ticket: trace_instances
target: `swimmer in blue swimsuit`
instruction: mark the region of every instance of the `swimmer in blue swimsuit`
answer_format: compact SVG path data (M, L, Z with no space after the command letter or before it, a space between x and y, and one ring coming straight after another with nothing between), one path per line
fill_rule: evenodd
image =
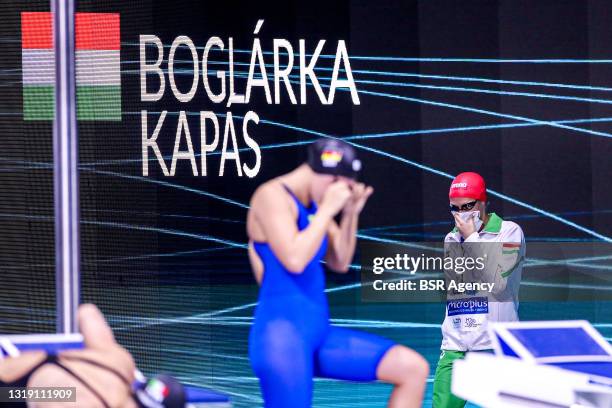
M353 148L344 142L332 139L322 139L310 145L308 161L291 172L267 182L258 188L253 196L247 220L247 231L250 239L249 255L256 279L261 285L258 304L249 340L249 354L252 367L259 380L266 408L306 408L312 406L313 376L354 381L385 381L395 385L387 407L420 407L428 373L428 364L419 354L388 339L364 332L337 327L330 324L322 260L333 271L346 272L354 255L358 217L373 189L355 181L361 166ZM334 221L334 216L342 213L339 225Z

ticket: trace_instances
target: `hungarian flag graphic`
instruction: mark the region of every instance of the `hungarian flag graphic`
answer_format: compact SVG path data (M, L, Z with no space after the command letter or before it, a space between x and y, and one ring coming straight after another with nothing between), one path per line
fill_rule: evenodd
M118 13L76 13L75 20L77 111L77 119L82 120L98 120L121 121L120 46L120 18ZM54 94L55 70L52 25L52 14L48 12L21 12L22 42L23 102L24 120L52 120L54 113Z

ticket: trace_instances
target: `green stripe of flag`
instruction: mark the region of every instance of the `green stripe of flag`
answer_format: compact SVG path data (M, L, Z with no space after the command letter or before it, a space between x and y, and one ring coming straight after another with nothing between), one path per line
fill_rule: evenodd
M119 86L103 86L97 85L95 86L77 86L77 118L80 120L114 120L121 121L121 90Z
M77 86L77 119L82 120L96 120L117 121L121 121L121 90L119 86ZM23 87L23 105L24 120L52 120L54 112L54 97L53 86L30 86Z
M519 249L515 249L511 250L502 250L502 254L506 255L509 254L515 254L519 252Z
M36 86L23 86L23 110L24 120L52 120L54 112L54 87L51 85L40 85Z

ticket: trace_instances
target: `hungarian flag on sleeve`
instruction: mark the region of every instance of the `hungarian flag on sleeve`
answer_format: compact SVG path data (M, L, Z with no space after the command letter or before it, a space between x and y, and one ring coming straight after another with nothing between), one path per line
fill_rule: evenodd
M118 13L75 13L76 37L76 77L77 99L77 119L82 120L121 121L120 18ZM21 12L22 44L23 102L24 120L52 120L54 113L54 94L55 72L52 25L52 14L48 12Z

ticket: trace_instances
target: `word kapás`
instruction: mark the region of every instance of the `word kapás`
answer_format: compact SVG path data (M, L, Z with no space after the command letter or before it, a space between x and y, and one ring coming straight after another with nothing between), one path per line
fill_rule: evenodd
M318 79L315 69L323 51L330 48L325 39L319 40L312 53L305 40L300 39L296 48L287 39L273 39L271 46L273 52L264 52L259 38L255 37L250 48L250 59L247 72L240 72L235 67L235 47L233 38L229 37L226 41L216 36L210 37L205 44L201 53L189 36L181 35L174 39L167 53L161 39L155 35L140 35L140 97L142 103L155 103L161 101L165 94L171 93L174 100L186 104L192 101L198 92L202 93L209 102L229 108L234 105L248 105L254 92L262 92L268 105L279 105L283 98L293 105L306 105L308 100L307 84L311 85L316 96L314 100L324 105L333 105L337 89L346 88L353 104L360 105L359 97L353 76L345 41L340 39L330 47L336 50L330 85L323 88ZM164 176L175 176L178 160L189 160L193 176L208 176L206 154L220 151L219 177L224 175L226 162L234 161L237 176L255 177L260 170L262 159L261 148L250 132L260 121L259 115L250 109L242 118L242 126L236 126L234 120L239 117L228 111L223 116L211 111L195 112L199 119L199 155L195 153L193 140L196 133L189 125L187 118L191 112L180 110L177 122L169 123L167 109L152 114L155 124L149 125L149 111L141 109L143 177L149 175L149 155L151 151ZM169 168L158 144L158 139L162 133L174 134L174 145ZM177 54L178 50L186 51L188 70L175 68L178 63ZM248 164L241 159L241 150L253 151L255 158L254 163ZM211 61L211 52L221 57L228 69L219 69L218 61ZM256 36L261 29L264 21L259 19L254 31ZM182 89L177 82L177 76L188 74L181 83ZM180 145L186 145L188 150L181 150ZM166 130L168 126L173 126L171 133ZM185 67L185 61L181 59L180 64ZM237 82L238 77L247 81ZM238 90L238 83L245 85Z

